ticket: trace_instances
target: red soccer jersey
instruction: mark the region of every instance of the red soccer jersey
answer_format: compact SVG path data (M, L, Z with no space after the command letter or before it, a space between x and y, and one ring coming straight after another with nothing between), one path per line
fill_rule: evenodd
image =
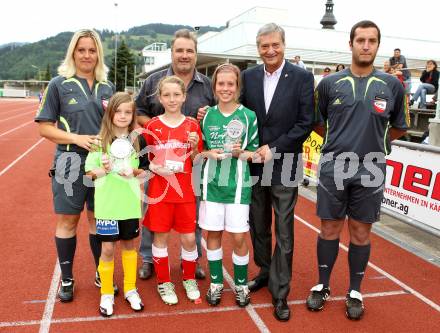
M187 117L176 127L172 127L165 123L160 116L152 119L145 125L145 129L143 133L148 146L151 150L148 156L150 161L157 165L166 166L177 171L173 175L165 177L156 174L149 180L148 189L148 202L152 204L159 201L179 203L184 202L195 202L195 197L192 185L192 167L191 154L192 150L188 138L190 132L195 132L199 135L198 151L202 151L203 145L201 130L199 124L195 119Z

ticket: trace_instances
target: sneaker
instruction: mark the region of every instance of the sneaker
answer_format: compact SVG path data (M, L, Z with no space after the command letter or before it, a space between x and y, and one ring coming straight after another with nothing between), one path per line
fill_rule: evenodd
M250 291L248 286L246 285L238 285L240 286L235 286L236 299L236 303L239 307L243 307L247 306L250 302Z
M141 311L144 309L144 305L137 291L137 289L132 289L124 294L126 301L130 304L131 308L135 311Z
M164 283L158 284L157 289L160 296L164 303L170 305L174 305L178 303L178 299L174 289L174 284L170 282L166 282Z
M317 311L322 310L327 299L329 298L330 294L330 288L326 286L325 288L323 284L318 284L311 289L311 292L306 301L307 308L311 311Z
M191 301L195 301L199 299L200 297L200 292L198 288L197 281L194 279L183 280L183 287L185 288L186 294L189 300Z
M73 300L74 290L74 280L72 279L65 279L61 280L58 292L58 296L61 302L70 302Z
M206 299L209 305L215 306L219 304L221 300L221 296L223 291L223 284L211 283L206 295Z
M96 271L95 276L95 281L94 283L96 287L101 288L101 281L100 276L98 271ZM117 296L119 292L119 289L115 282L114 284L113 282L114 295Z
M354 320L358 320L362 318L364 311L364 307L361 293L357 292L359 291L352 290L346 296L346 314L349 319Z
M106 294L102 295L101 296L100 305L99 310L101 315L105 317L109 317L113 315L114 295Z

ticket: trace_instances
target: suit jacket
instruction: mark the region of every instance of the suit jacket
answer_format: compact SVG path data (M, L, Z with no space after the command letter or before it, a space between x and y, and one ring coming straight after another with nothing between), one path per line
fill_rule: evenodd
M314 77L311 73L290 63L286 60L268 111L266 112L264 97L264 64L242 71L242 88L240 100L243 105L256 112L258 123L260 146L268 144L271 149L276 147L276 153L281 153L280 157L274 159L271 177L265 169L264 179L266 183L270 180L270 185L287 185L289 181L294 181L297 170L298 157L302 150L303 143L309 135L312 129L314 118ZM263 172L263 164L259 163L251 164L251 175L262 177Z

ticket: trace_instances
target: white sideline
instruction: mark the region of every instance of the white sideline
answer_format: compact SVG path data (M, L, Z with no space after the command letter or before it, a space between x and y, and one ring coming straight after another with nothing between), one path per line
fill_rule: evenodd
M260 332L269 333L270 331L262 319L255 310L253 305L251 304L250 304L245 307L246 311L251 318L255 325L256 325ZM233 279L229 274L224 266L223 265L222 271L223 269L223 275L226 280L233 290L234 290L235 284ZM204 248L206 252L207 249L207 245L205 239L202 238L202 245Z
M60 280L61 272L57 258L49 290L42 318L40 322L40 326L39 333L45 333L49 332L50 327L55 303L57 294L57 288Z
M363 298L374 298L391 296L404 295L409 295L411 294L407 292L402 290L398 290L396 291L382 292L372 293L362 294ZM327 301L327 302L332 301L345 301L346 297L347 296L340 296L330 297ZM295 305L306 304L306 300L305 299L303 300L296 300L288 301L289 306L290 305ZM272 304L264 303L262 304L255 304L254 307L257 308L265 308L273 306Z
M31 147L25 152L16 159L6 167L2 170L0 172L0 176L2 176L4 174L11 168L19 161L24 157L38 145L42 142L43 142L44 138L42 138L38 141Z
M0 122L2 122L12 119L23 116L29 114L33 113L34 114L37 112L35 111L29 111L31 112L26 112L21 114L10 117L9 118L1 119Z
M33 120L30 121L25 123L21 125L9 130L5 132L0 134L0 138L1 137L10 133L25 126L26 126L31 123L35 123L34 122Z
M379 273L385 276L392 281L398 285L402 288L418 298L422 301L427 304L433 308L440 313L440 305L437 304L398 279L389 273L383 270L374 264L369 261L368 265ZM303 219L295 214L294 217L299 221L319 234L320 230ZM344 245L340 243L339 247L348 252L348 248Z
M105 318L101 316L79 317L75 317L56 319L51 320L51 324L62 324L99 321L108 320L128 319L173 316L187 315L211 313L218 313L234 311L242 311L243 309L237 306L230 306L228 307L212 307L200 309L187 310L160 312L149 312L115 315L111 317ZM0 328L5 327L15 327L40 325L42 321L38 320L30 320L28 321L4 322L0 322ZM370 298L405 295L411 295L399 289L398 291L383 292L377 293L363 294L363 298ZM253 308L266 308L274 306L271 303L253 304ZM346 297L341 295L329 298L328 302L337 301L344 301ZM304 304L306 300L293 300L288 302L289 305Z
M26 105L24 108L21 104L21 106L17 108L7 109L8 110L2 109L0 111L0 115L4 115L5 113L20 112L26 110L30 110L32 106L33 109L33 105ZM38 105L35 105L35 112L37 111L38 107ZM0 104L0 107L4 106L4 104Z

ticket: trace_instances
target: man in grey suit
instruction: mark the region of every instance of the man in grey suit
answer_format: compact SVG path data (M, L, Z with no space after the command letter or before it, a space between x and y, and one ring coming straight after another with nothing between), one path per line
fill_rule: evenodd
M259 29L256 40L259 54L264 64L245 70L242 74L243 86L241 96L242 104L257 113L260 147L257 151L261 163L251 163L251 174L258 177L258 182L253 186L250 213L250 222L255 264L261 268L259 274L248 284L251 291L255 291L268 285L273 298L274 316L281 321L289 321L290 313L287 301L292 273L294 208L298 193L298 182L302 172L302 162L301 157L302 145L311 132L314 118L313 98L314 80L313 75L305 70L293 65L284 59L285 43L285 33L283 28L270 22ZM272 255L272 207L275 215L275 248Z

